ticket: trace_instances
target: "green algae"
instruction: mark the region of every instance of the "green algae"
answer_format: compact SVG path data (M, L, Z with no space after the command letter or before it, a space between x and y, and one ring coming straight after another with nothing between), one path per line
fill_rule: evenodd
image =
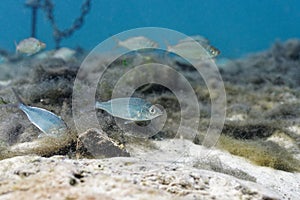
M7 104L7 103L1 96L0 98L0 105L3 104Z
M255 139L266 138L272 135L275 130L279 129L279 127L272 122L266 120L262 121L258 120L259 121L252 120L254 121L239 122L241 121L233 122L226 122L222 131L222 133L228 136L230 136L237 139Z
M257 165L269 167L276 169L291 172L295 172L293 171L300 172L300 162L293 157L290 152L271 141L257 140L253 141L249 140L238 140L228 136L222 135L219 139L217 146L222 149L226 150L231 154L247 158L248 159Z

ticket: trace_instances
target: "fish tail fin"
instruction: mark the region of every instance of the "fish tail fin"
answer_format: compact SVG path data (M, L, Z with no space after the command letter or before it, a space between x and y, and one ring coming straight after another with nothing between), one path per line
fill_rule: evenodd
M120 40L114 36L112 38L115 42L118 47L119 45Z
M19 53L18 49L18 45L16 41L17 40L14 40L15 48L16 49L15 52L17 55Z
M95 108L98 109L102 109L103 106L102 103L97 101L95 105Z
M170 46L171 46L169 42L166 40L164 40L164 44L165 44L167 50Z
M95 108L96 109L105 110L109 110L109 107L112 105L110 103L106 102L100 102L96 101Z
M166 40L164 40L164 41L166 48L165 55L163 56L169 57L167 56L171 53L170 48L171 47L170 43Z
M21 104L26 105L19 95L15 89L16 88L12 88L12 90L16 98L17 98L18 104Z
M121 48L120 44L120 40L114 36L112 38L115 42L115 44L112 50L118 49L120 46Z

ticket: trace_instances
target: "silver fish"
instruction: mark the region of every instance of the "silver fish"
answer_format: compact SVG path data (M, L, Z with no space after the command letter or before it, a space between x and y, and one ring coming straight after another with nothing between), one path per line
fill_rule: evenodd
M46 47L46 44L42 42L35 38L31 38L33 37L22 40L19 44L16 44L16 52L19 52L25 54L29 56L37 53Z
M198 35L193 35L195 36L190 36L185 38L178 41L178 43L185 42L195 41L201 44L208 44L210 43L208 39L202 36Z
M75 58L76 51L73 50L65 47L63 47L59 49L54 52L53 57L54 58L60 58L67 62L68 61L70 61Z
M216 57L221 53L220 50L213 46L209 44L202 44L203 47L208 51L210 56L212 57L210 58L214 58Z
M63 120L59 117L53 113L42 108L34 107L25 105L22 101L18 95L15 90L13 90L19 102L18 101L17 107L25 113L32 124L33 124L42 131L45 135L53 137L56 137L66 132L67 131L67 127Z
M112 99L106 102L96 102L96 106L94 106L98 109L104 110L113 116L131 121L146 121L151 120L163 114L163 112L156 106L140 98L134 98L126 97L124 98L120 98Z
M123 41L117 40L117 45L120 46L124 47L130 50L135 50L147 48L157 48L158 46L159 45L155 42L143 36L136 36L138 37L133 37Z
M175 53L185 58L193 59L198 60L204 59L213 58L219 55L220 51L216 48L209 44L209 41L205 38L201 36L192 36L194 37L190 37L180 40L178 44L173 46L167 46L167 50L171 52Z

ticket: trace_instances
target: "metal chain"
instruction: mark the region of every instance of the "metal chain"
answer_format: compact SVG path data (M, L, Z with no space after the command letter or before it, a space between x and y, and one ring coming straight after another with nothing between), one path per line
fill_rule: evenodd
M51 0L44 0L44 4L39 6L45 11L46 15L52 26L53 30L53 36L56 44L56 48L59 48L61 40L64 38L70 37L75 31L81 28L84 22L84 17L89 13L91 6L91 0L85 0L81 7L81 13L79 17L75 19L72 25L68 28L64 30L60 30L57 25L55 21L53 12L54 8L54 6Z

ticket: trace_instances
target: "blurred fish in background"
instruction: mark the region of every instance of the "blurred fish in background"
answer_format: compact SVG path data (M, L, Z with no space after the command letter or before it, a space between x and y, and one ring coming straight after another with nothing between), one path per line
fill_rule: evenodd
M119 40L116 41L118 46L120 46L126 48L130 50L137 50L147 48L158 48L158 43L155 42L151 40L150 39L143 36L139 36L135 37L132 37L127 39L123 41Z
M17 44L16 45L16 52L19 53L21 53L30 56L39 52L45 48L46 48L46 44L42 42L35 38L30 37L30 38L25 39L21 41Z
M178 44L177 44L173 46L167 45L167 50L171 52L175 53L185 58L193 59L198 60L206 59L210 58L214 58L220 54L220 50L219 50L215 47L211 45L210 44L209 40L205 38L202 36L192 36L178 41Z

